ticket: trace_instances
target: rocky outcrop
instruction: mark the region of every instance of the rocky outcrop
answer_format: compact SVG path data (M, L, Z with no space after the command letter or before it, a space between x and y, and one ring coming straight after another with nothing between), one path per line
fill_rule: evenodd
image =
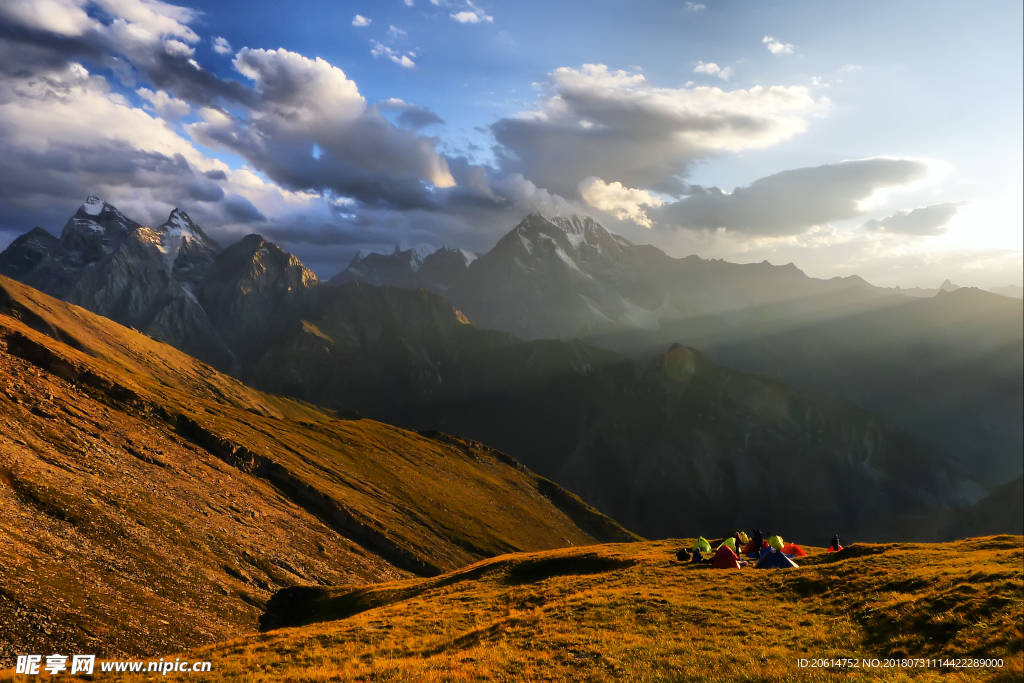
M422 288L437 293L443 293L464 275L468 267L477 257L473 254L461 249L444 247L428 253L415 249L401 249L397 247L391 254L359 252L349 264L348 268L327 281L331 285L340 285L354 281L380 286L389 286L410 289Z
M42 228L37 227L15 239L0 256L0 275L16 279L21 279L31 272L56 245L59 240Z

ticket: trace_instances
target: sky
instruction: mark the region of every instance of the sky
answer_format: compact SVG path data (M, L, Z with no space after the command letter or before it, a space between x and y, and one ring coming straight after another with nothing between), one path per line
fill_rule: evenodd
M595 0L591 2L428 0L270 2L230 0L176 4L147 0L0 0L0 247L37 224L56 234L89 193L98 195L141 223L158 226L178 206L224 245L257 231L295 254L323 278L341 271L356 252L425 244L484 252L529 213L589 215L635 243L653 244L671 254L747 262L793 263L815 278L857 274L880 286L935 287L946 278L963 286L1022 285L1024 234L1024 88L1021 3L900 2L822 3L813 2Z

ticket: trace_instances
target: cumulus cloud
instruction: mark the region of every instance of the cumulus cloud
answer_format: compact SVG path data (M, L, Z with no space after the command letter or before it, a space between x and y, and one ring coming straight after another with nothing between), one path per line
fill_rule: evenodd
M789 55L794 53L794 45L778 41L770 36L766 35L761 42L766 45L768 50L773 54L778 55Z
M722 152L768 147L806 130L810 119L828 110L828 99L814 100L806 87L754 87L747 90L724 91L715 87L661 88L650 85L643 75L611 70L605 65L584 65L583 69L561 68L549 76L547 95L540 100L536 109L498 120L490 128L500 146L494 150L504 171L521 173L539 185L567 197L577 196L579 181L592 176L658 192L680 195L687 187L681 178L697 159Z
M707 63L700 61L694 70L694 73L701 73L711 75L715 75L724 80L728 80L734 72L731 67L720 68L718 64L713 62Z
M214 37L212 45L214 50L217 54L224 55L231 54L233 51L229 41L223 37Z
M372 20L358 14L354 16L352 22L352 26L359 27L364 27L369 26Z
M183 207L204 224L222 225L239 222L236 175L225 163L208 158L159 117L132 105L123 95L112 92L104 78L90 73L81 65L74 63L62 68L0 81L0 184L0 230L11 229L16 234L37 223L56 231L87 194L100 194L143 222L161 223L173 206ZM155 109L180 108L181 104L161 91L139 93Z
M469 23L474 24L484 22L493 22L493 17L488 15L480 8L473 3L467 0L466 4L467 9L454 13L450 14L451 18L459 23Z
M240 51L234 62L238 71L253 81L257 98L247 116L237 117L212 109L201 110L203 121L186 127L193 137L204 144L230 149L243 156L277 183L293 191L330 192L365 202L407 207L430 204L430 193L423 181L441 189L455 184L446 161L434 148L435 141L391 124L376 107L368 107L354 82L340 69L320 58L313 59L285 50L255 50L246 48ZM314 145L322 152L316 159L311 155Z
M243 80L221 79L195 62L194 47L200 37L187 25L195 13L153 0L41 0L0 3L0 188L0 229L18 232L37 223L56 230L88 193L99 194L142 222L162 222L172 207L183 207L213 233L250 231L240 223L271 223L303 216L323 226L337 220L334 199L388 214L424 207L433 211L446 196L472 195L473 189L456 187L446 159L435 150L436 140L418 135L415 130L441 121L431 110L406 103L398 109L398 128L365 102L355 84L330 63L283 51L241 50L233 62ZM248 165L234 169L201 150L193 141L239 154ZM117 87L80 64L85 62L110 67L126 89ZM185 125L191 139L167 122L196 112L199 121ZM212 40L215 51L230 51L227 41ZM492 205L506 200L494 195Z
M920 181L928 177L929 165L919 161L906 159L872 158L785 171L760 179L731 193L715 188L690 187L691 195L680 201L665 205L657 213L656 218L666 224L693 229L714 230L721 228L739 233L774 236L801 234L812 227L864 215L864 204L879 191Z
M411 53L403 55L398 51L377 41L372 41L371 55L378 58L384 57L404 68L415 68L415 63L410 57Z
M183 100L172 97L162 89L155 92L145 88L139 88L136 91L137 95L148 103L145 107L155 112L165 118L178 118L186 116L191 112L191 108L189 104Z
M948 230L947 225L956 214L962 203L947 202L908 210L902 210L884 218L869 220L863 225L864 229L871 231L882 231L907 235L932 236L944 234Z
M651 222L644 210L640 206L658 207L666 204L663 200L644 190L625 187L619 182L606 183L599 178L591 177L581 182L579 186L580 193L586 203L595 208L608 212L622 220L629 220L648 228L652 227Z

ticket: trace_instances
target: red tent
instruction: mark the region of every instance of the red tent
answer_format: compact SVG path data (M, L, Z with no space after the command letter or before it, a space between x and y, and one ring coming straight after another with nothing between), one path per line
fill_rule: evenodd
M800 557L805 557L806 553L797 545L792 543L788 543L781 549L784 554Z
M735 553L728 546L723 545L717 551L713 559L713 567L724 569L739 569L740 567Z

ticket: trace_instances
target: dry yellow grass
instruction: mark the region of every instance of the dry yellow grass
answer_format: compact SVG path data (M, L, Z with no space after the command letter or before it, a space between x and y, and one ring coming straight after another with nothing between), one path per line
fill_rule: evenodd
M370 420L344 419L328 410L256 391L154 339L0 277L0 668L12 665L17 654L75 652L112 658L186 649L252 632L268 598L280 588L296 584L355 585L440 574L501 553L581 545L633 536L568 493L481 444L435 434L419 434Z
M202 680L231 681L607 681L785 681L1022 680L1022 537L999 536L945 544L855 545L835 557L813 548L797 570L716 570L703 566L669 564L678 542L646 542L502 556L438 578L409 580L363 588L311 589L298 596L284 618L305 624L238 639L188 653L182 657L213 661L213 673ZM1002 669L859 668L852 670L798 668L798 658L907 658L1002 658ZM175 680L196 680L182 673Z

